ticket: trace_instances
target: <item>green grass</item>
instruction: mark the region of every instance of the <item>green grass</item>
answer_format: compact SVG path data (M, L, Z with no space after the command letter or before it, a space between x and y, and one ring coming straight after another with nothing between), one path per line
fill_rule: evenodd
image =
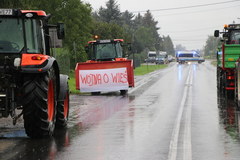
M213 60L211 63L212 65L217 66L217 60Z
M68 80L69 84L69 88L71 93L74 94L80 94L80 91L78 90L76 90L76 86L75 73L74 71L71 71L69 76L70 78L69 82Z
M142 75L152 72L156 70L162 69L167 67L167 65L166 64L162 64L160 65L141 65L141 66L136 68L134 71L134 75Z
M154 71L160 69L166 68L168 66L165 64L161 64L163 65L141 65L141 66L136 68L134 71L134 75L143 75ZM70 77L69 84L70 92L73 94L85 94L83 93L82 93L78 90L76 90L75 73L74 71L71 71L69 77Z

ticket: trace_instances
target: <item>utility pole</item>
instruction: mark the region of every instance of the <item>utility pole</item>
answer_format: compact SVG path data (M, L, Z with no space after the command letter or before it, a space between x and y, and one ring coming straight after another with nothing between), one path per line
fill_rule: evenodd
M133 58L133 66L135 70L135 57L134 52L136 52L132 50ZM132 37L132 43L133 45L134 41L135 32L133 32Z
M73 48L75 56L75 65L77 63L77 59L76 50L76 44L74 40L73 44Z

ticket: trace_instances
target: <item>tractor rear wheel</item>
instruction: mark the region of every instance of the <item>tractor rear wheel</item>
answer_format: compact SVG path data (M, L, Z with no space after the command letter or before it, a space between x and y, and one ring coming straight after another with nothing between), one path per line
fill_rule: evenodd
M26 133L29 137L34 138L38 138L52 136L55 128L56 112L56 77L55 72L53 68L51 68L48 72L40 74L33 74L26 76L24 81L23 88L23 111L24 125Z

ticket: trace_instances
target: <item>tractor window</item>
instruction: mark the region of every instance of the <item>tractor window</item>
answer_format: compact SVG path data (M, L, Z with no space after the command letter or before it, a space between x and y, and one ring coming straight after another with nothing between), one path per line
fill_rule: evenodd
M240 30L235 30L231 32L230 41L231 44L240 44Z
M122 48L120 43L117 43L116 46L117 58L121 58L123 56L122 53Z
M96 59L111 59L116 58L116 51L114 45L115 44L109 44L105 43L103 44L98 44L95 49L96 51Z
M24 45L24 40L23 31L22 22L20 19L8 18L0 18L0 53L18 53L23 49Z
M40 21L33 19L26 19L25 22L26 34L27 50L28 53L41 53L42 51L42 39L41 28Z

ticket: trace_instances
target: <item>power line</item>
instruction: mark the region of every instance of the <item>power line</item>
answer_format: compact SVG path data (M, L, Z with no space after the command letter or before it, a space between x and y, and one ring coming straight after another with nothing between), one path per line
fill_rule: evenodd
M233 0L229 1L221 2L213 3L205 4L197 5L189 6L181 7L167 8L160 9L150 10L148 10L152 12L161 11L175 10L182 9L193 8L202 7L215 5L229 3L236 2L240 1L240 0ZM142 11L144 10L140 11L132 11L132 13L137 13L146 12L146 10Z
M217 8L216 10L210 9L201 10L197 11L185 12L179 13L175 13L163 14L155 15L155 17L171 16L178 15L187 14L192 13L190 14L195 13L204 12L202 11L207 12L215 12L223 9L232 8L239 7L240 5L234 5L236 6L232 6Z
M214 27L210 27L200 28L185 30L171 31L165 31L163 32L177 33L181 33L190 32L201 31L205 31L209 29L221 28L219 27L221 26L218 26ZM161 29L160 32L162 31Z
M192 37L191 39L187 39L184 37L180 38L170 38L174 41L188 41L186 42L191 41L203 41L207 39L209 37L201 38L195 37L197 38Z

